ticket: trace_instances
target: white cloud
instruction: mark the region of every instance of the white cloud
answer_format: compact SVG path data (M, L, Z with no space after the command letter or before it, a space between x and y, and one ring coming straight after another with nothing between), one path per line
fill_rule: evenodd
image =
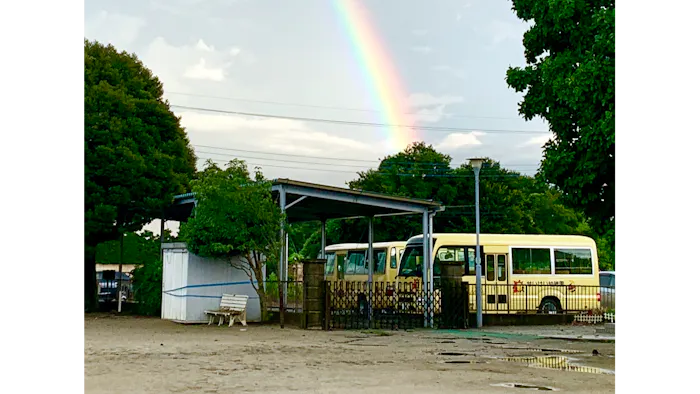
M461 13L458 13L456 16L456 21L458 21L458 22L462 20L463 16Z
M539 135L531 138L521 145L521 147L527 147L534 146L541 147L551 139L552 139L553 135L550 133L547 134Z
M232 47L229 52L231 56L235 56L234 57L240 54L241 53L241 49L236 47Z
M196 45L196 48L203 51L208 52L214 52L215 50L213 46L209 46L201 39L199 39Z
M223 68L211 67L207 67L205 58L200 58L199 62L196 64L187 68L183 75L186 78L193 79L208 80L218 82L222 82L225 78L225 72Z
M428 53L432 52L432 48L427 46L415 46L411 47L411 49L412 51L424 54L428 54Z
M238 141L237 146L243 144L267 152L288 153L337 157L377 157L384 152L376 145L312 129L305 123L301 121L283 119L247 117L234 115L211 114L191 111L179 111L175 113L182 118L181 122L193 140L200 140L201 133L215 134L216 144L223 147L233 145L226 143L222 140L227 138Z
M411 107L420 109L414 112L414 120L420 122L428 122L432 123L440 121L446 116L445 109L447 105L459 103L463 101L463 97L446 95L437 97L427 93L412 93L407 99L407 104Z
M432 67L433 70L437 72L441 72L449 74L457 78L462 80L466 78L466 74L464 71L451 66L443 65L437 65Z
M439 150L442 149L447 151L468 146L473 146L482 145L482 143L477 137L485 135L483 134L485 133L476 131L477 132L463 133L451 133L440 142L435 148Z
M527 25L523 23L511 23L498 20L492 20L486 29L487 34L491 35L492 44L495 45L508 41L513 41L520 42L523 38L523 34L527 29Z
M144 62L162 81L167 91L202 94L202 87L195 86L192 81L211 81L220 82L226 80L227 70L231 65L232 60L227 51L216 50L214 46L208 45L201 39L188 45L176 46L169 44L164 37L157 37L138 55Z
M407 100L408 104L412 107L425 107L445 105L453 104L463 102L463 98L459 96L455 96L447 95L438 97L428 93L413 93L409 95Z
M434 123L439 121L444 118L446 114L444 113L445 105L440 105L429 109L425 108L419 110L414 113L414 120L418 121Z
M139 35L140 31L145 25L145 20L139 17L127 15L119 13L109 12L103 10L96 16L87 20L85 24L85 34L87 39L92 40L97 40L103 43L110 43L120 50L134 51L131 46Z

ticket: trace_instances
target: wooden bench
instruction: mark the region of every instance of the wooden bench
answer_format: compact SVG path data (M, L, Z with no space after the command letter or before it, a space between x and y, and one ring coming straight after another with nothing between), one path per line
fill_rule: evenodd
M222 294L220 306L218 310L204 310L205 314L209 315L209 326L213 323L215 317L219 317L219 326L224 322L226 318L229 318L229 328L234 324L236 318L240 321L243 326L247 326L246 317L246 307L249 296L247 295L242 295Z

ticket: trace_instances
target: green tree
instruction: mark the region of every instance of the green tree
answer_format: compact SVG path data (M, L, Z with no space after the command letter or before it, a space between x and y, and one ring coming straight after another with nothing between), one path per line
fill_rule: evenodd
M197 197L197 204L193 217L181 226L180 232L182 239L186 241L191 252L200 256L226 260L235 268L243 271L249 278L259 297L262 316L266 321L267 309L264 285L263 267L266 259L275 259L279 254L280 247L279 236L280 226L283 216L278 204L272 198L270 183L264 179L262 174L258 169L252 179L244 160L231 160L225 169L221 169L209 160L206 168L197 179L192 182L192 189Z
M160 260L160 236L146 230L140 233L127 233L124 237L124 264L130 264L140 265ZM119 240L113 240L102 243L96 247L96 262L106 264L119 264L120 260L120 244ZM164 236L164 242L174 242L177 240L168 229L165 229Z
M506 83L518 92L526 92L518 110L528 121L538 116L546 120L554 138L545 144L540 173L544 181L556 185L569 205L583 211L591 220L591 226L599 234L604 234L614 226L615 178L614 80L615 74L615 0L572 0L562 1L540 0L513 0L513 9L520 19L534 24L523 36L527 66L508 68Z
M186 187L195 170L195 157L180 121L170 110L168 102L164 100L162 83L134 55L119 51L112 46L85 40L84 52L85 140L85 310L94 311L97 305L95 263L96 248L100 243L116 239L122 234L139 230L161 214L164 208L171 203L173 195L186 191Z
M466 162L455 169L451 167L451 158L447 155L437 152L432 146L417 142L401 153L384 158L378 169L360 173L358 179L349 183L351 188L415 198L436 199L446 206L446 210L434 217L434 232L475 232L475 191L473 170ZM498 162L487 160L480 173L480 196L481 230L486 233L517 233L576 234L582 232L581 223L586 219L580 214L563 204L560 194L549 186L535 179L501 167ZM422 222L419 216L398 216L375 219L376 242L403 239L422 233ZM367 220L344 220L339 234L334 234L330 237L343 242L366 242Z

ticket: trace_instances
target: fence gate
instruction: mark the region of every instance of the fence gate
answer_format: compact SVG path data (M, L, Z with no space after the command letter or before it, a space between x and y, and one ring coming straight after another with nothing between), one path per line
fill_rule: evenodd
M438 286L431 292L428 286L424 288L417 282L395 284L390 282L377 282L325 281L325 309L324 328L329 329L365 329L369 328L390 329L403 329L429 327L438 328L466 328L467 316L467 286L460 283L444 283Z

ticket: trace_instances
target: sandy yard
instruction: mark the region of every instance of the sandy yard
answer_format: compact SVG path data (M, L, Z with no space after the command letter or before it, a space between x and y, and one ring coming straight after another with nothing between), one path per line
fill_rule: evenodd
M273 326L250 325L244 332L238 324L231 328L201 325L186 326L154 318L102 315L85 315L85 393L243 393L247 392L266 393L408 393L412 392L435 393L525 393L534 389L506 387L511 384L549 387L572 393L614 393L614 343L597 343L574 341L537 339L529 336L512 336L501 329L500 335L481 337L472 332L420 330L410 331L311 331ZM542 364L559 366L568 361L570 365L589 366L588 372L568 371L542 368ZM524 332L535 333L536 328L525 328ZM572 330L570 325L560 329ZM594 348L600 355L592 355Z

